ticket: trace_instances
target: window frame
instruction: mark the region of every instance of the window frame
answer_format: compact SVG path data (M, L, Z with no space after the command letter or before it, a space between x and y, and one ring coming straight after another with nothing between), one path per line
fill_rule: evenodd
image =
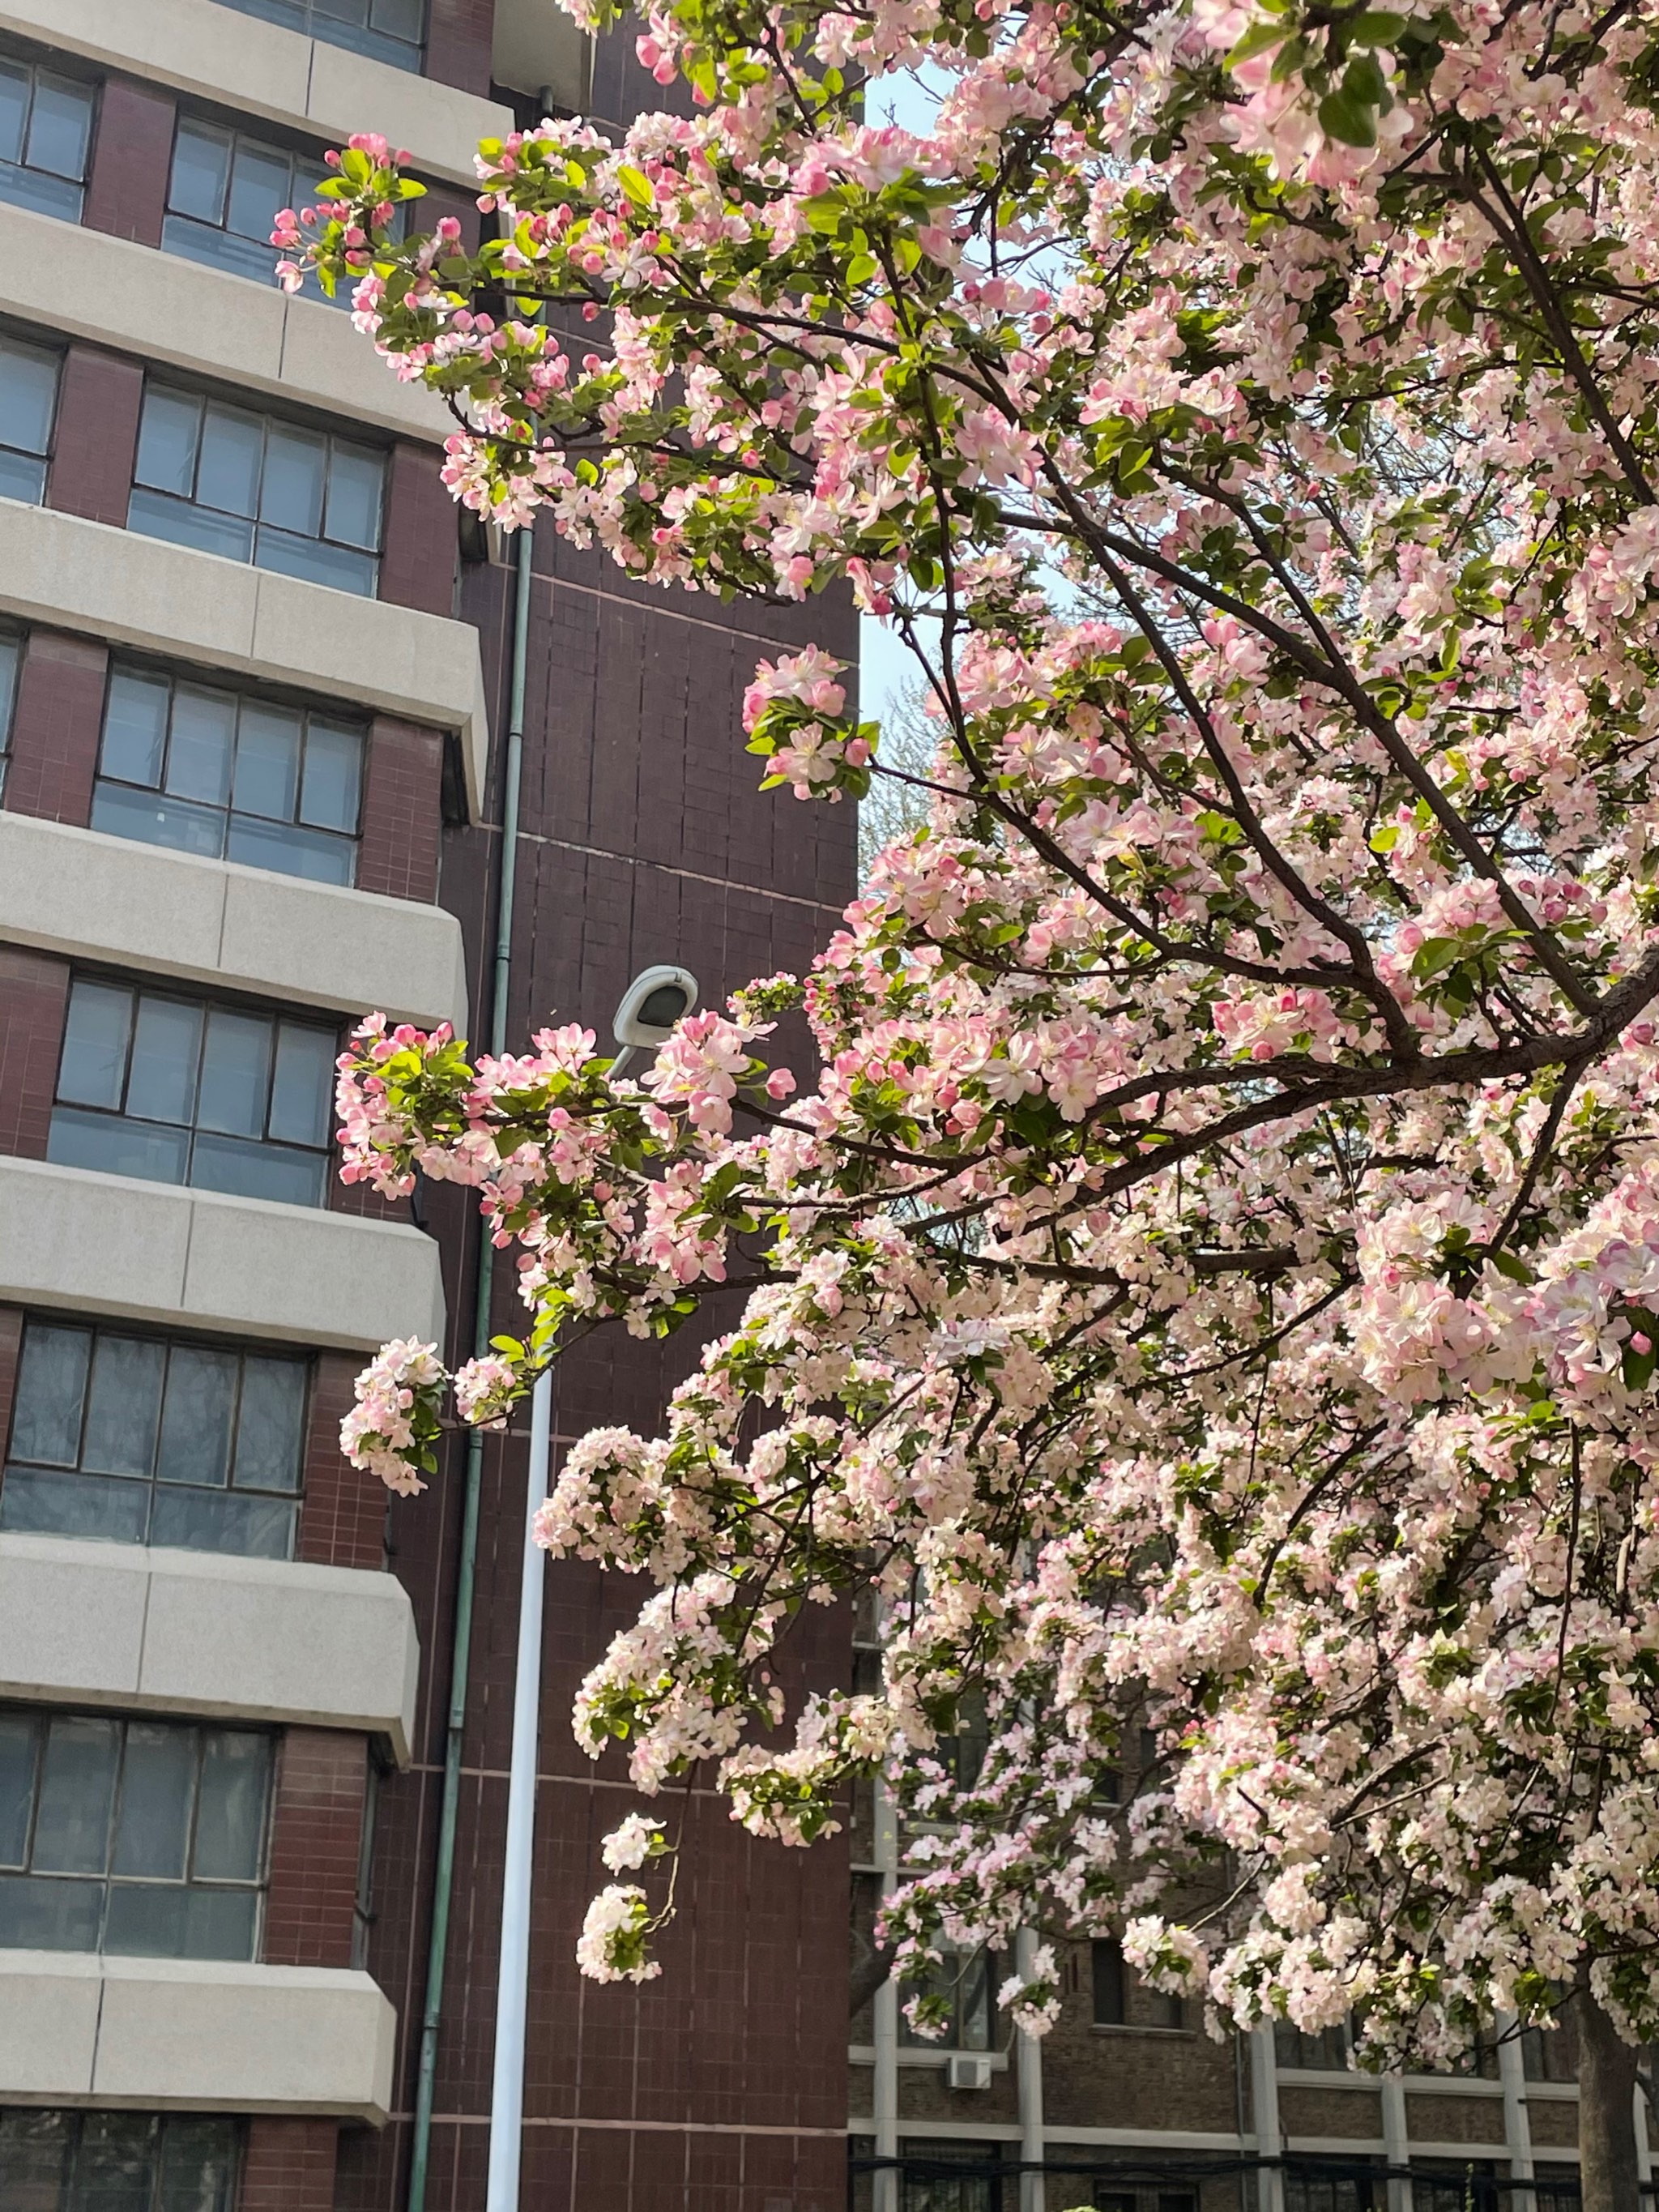
M1107 1936L1092 1938L1090 1944L1091 2025L1095 2030L1109 2033L1123 2033L1170 2034L1193 2033L1182 1997L1150 1989L1133 1971L1123 1956L1121 1938ZM1113 1960L1119 2018L1103 2017L1102 1964L1106 1959ZM1149 2004L1169 2008L1170 2018L1141 2020L1134 2017L1136 1992Z
M152 2142L149 2167L149 2185L153 2206L166 2173L167 2144L170 2134L209 2127L222 2132L227 2154L222 2177L222 2191L211 2212L232 2212L238 2200L245 2154L246 2123L237 2117L216 2113L136 2112L121 2108L47 2107L0 2105L0 2179L5 2179L6 2123L12 2116L38 2123L55 2118L62 2123L56 2199L48 2212L100 2212L100 2197L88 2194L88 2179L96 2188L100 2179L95 2171L88 2178L87 2136L94 2130L136 2130L140 2124L148 2124Z
M945 1947L945 1963L930 1972L925 1981L906 1980L900 1987L899 2046L938 2054L994 2055L998 2054L995 1998L997 1954L983 1945L965 1950ZM902 2008L911 1996L921 1994L946 1995L951 2005L951 2022L945 2035L934 2039L917 2034L904 2018ZM980 2022L969 2031L983 2039L963 2040L963 2027L978 2014Z
M1299 2029L1287 2020L1273 2021L1275 2068L1289 2071L1318 2073L1352 2073L1352 2028L1351 2021L1346 2019L1333 2027L1316 2033ZM1316 2046L1332 2036L1340 2039L1343 2054L1337 2064L1331 2063L1329 2051L1320 2052Z
M162 1952L106 1948L112 1898L118 1889L156 1889L252 1897L246 1954L231 1954L229 1963L257 1963L262 1953L270 1872L276 1781L277 1732L274 1728L205 1718L184 1721L149 1712L104 1711L91 1707L41 1705L8 1700L0 1703L0 1720L23 1717L33 1726L33 1749L21 1859L0 1867L0 1883L15 1877L33 1881L100 1884L97 1942L88 1950L54 1946L65 1956L224 1958L225 1954ZM106 1820L103 1871L35 1868L43 1780L52 1724L57 1722L89 1721L113 1726L119 1733ZM163 1729L193 1737L189 1806L183 1854L185 1872L177 1880L150 1875L122 1875L115 1869L127 1779L129 1735L133 1728ZM204 1769L209 1741L216 1735L257 1739L265 1746L256 1873L251 1878L197 1877L192 1870L199 1838Z
M249 1138L233 1132L204 1128L198 1121L174 1122L127 1113L125 1104L113 1109L59 1096L76 986L83 984L127 992L131 1004L123 1054L118 1093L125 1102L131 1088L138 1006L143 1000L191 1008L201 1016L191 1085L191 1117L198 1114L210 1018L216 1012L262 1021L270 1029L272 1045L262 1120L268 1129L276 1072L276 1044L284 1026L333 1038L337 1057L343 1025L294 1012L283 1006L222 994L152 986L151 980L78 964L72 968L60 1044L48 1136L48 1159L54 1158L51 1137L60 1111L122 1124L140 1130L182 1132L186 1140L184 1172L179 1179L137 1175L131 1178L180 1188L215 1190L216 1186L191 1180L198 1137L228 1139L238 1144L260 1146L286 1158L301 1157L316 1161L318 1178L315 1197L308 1200L258 1198L258 1194L230 1191L219 1194L252 1201L325 1209L329 1188L327 1170L333 1145L331 1088L325 1099L325 1136L317 1146L270 1137ZM91 1170L121 1175L128 1172L117 1168Z
M293 1559L296 1553L304 1503L307 1449L317 1388L317 1355L249 1341L150 1328L97 1316L32 1308L24 1312L9 1428L0 1438L0 1532L64 1534L9 1518L6 1504L12 1474L85 1477L90 1482L125 1483L146 1494L143 1534L137 1538L109 1536L76 1540L131 1541L150 1547L161 1497L237 1497L289 1509L287 1544L281 1553L173 1543L164 1548L186 1549L213 1557ZM92 1376L99 1344L106 1337L159 1344L165 1352L148 1474L115 1474L83 1466L92 1396ZM171 1480L158 1472L173 1354L179 1349L229 1355L239 1361L234 1407L229 1419L224 1483L216 1486ZM30 1328L85 1334L89 1340L76 1425L76 1455L73 1463L22 1456L15 1450ZM237 1483L235 1471L246 1377L246 1362L252 1358L281 1362L301 1370L294 1487L282 1490Z
M0 624L0 803L3 802L5 781L10 760L18 695L20 690L28 635L27 629L7 623ZM5 670L8 655L12 660L9 674Z
M392 447L323 424L252 405L151 373L144 380L127 514L128 530L355 597L377 599L386 544ZM322 447L319 528L314 532L276 522L263 514L270 489L272 439L287 435ZM216 505L200 495L206 431L210 417L258 428L259 446L249 513ZM188 495L142 476L150 404L157 399L194 408L196 421L191 444ZM378 465L375 540L371 547L329 532L336 453L374 459ZM307 548L354 565L361 580L354 584L263 556L286 545ZM207 526L194 536L150 526L145 514L161 519L178 513L204 518ZM229 533L244 532L242 551L205 542L215 523Z
M17 160L0 155L0 201L79 227L84 216L84 199L96 142L103 80L61 64L75 57L53 52L27 53L9 40L0 46L0 67L27 73L29 82ZM86 94L85 137L79 175L40 166L28 158L40 83L43 76L56 84ZM8 176L19 174L46 179L66 186L74 201L72 213L68 205L55 207L5 189Z
M303 145L283 135L264 135L237 111L209 109L198 104L179 106L175 118L162 219L161 252L269 287L275 285L278 251L270 241L270 222L280 208L301 205L313 198L327 170L324 147ZM216 222L173 204L176 173L183 135L191 129L229 141L225 167L222 218ZM283 197L271 210L264 230L257 236L231 228L229 220L237 153L241 147L287 161L289 179ZM256 246L263 257L263 267L245 266L234 252L193 252L189 245L174 240L204 236ZM326 306L351 311L355 282L339 286L332 295L325 292L313 272L307 272L297 296ZM406 211L401 204L394 210L393 234L401 237ZM302 180L307 168L317 172L317 182Z
M417 75L423 75L430 28L430 0L422 0L421 40L413 45L392 33L382 33L377 44L370 26L369 35L362 43L340 38L337 31L353 28L318 6L318 0L223 0L223 3L245 15L275 23L300 35L345 49ZM296 24L292 19L296 14L303 19Z
M0 434L0 465L7 455L40 464L40 486L30 499L19 503L43 505L52 459L62 398L64 354L62 349L16 337L10 330L0 327L0 362L9 353L35 356L52 363L53 386L44 447L37 449L14 446ZM0 497L15 497L0 482Z
M111 654L105 680L90 825L95 831L163 850L193 852L192 848L141 836L98 817L103 791L151 797L160 805L171 804L197 817L212 815L222 826L218 852L195 854L302 881L355 889L362 845L372 721L273 690L210 681L196 672L118 653ZM243 714L249 706L298 716L300 731L293 812L288 818L238 808L234 798ZM171 790L167 781L179 691L231 702L234 714L227 796L222 803ZM124 676L168 687L158 782L148 785L114 773L105 764L117 680ZM358 744L355 827L349 832L301 819L307 759L313 721L355 734ZM322 840L344 854L344 873L331 877L230 852L231 839L239 824L298 834L291 849L303 852L307 837Z

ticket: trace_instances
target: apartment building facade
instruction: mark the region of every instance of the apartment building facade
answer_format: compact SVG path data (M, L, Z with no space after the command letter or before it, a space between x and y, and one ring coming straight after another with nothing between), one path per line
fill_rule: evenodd
M853 823L759 797L736 736L741 692L760 653L809 636L851 647L847 617L756 613L647 593L546 533L530 570L459 517L437 476L447 415L380 367L338 307L271 284L270 216L321 177L323 149L366 128L408 148L439 211L473 226L472 148L554 100L617 119L635 99L630 39L589 49L543 0L0 0L0 2203L10 2212L382 2212L483 2205L526 1448L517 1433L455 1452L427 1496L393 1505L343 1465L335 1440L355 1370L389 1335L474 1343L479 1242L466 1208L440 1190L395 1207L341 1188L329 1162L331 1061L366 1008L487 1037L497 983L510 1040L552 1018L607 1026L629 978L659 962L689 969L706 998L810 955L851 889ZM550 1573L525 2135L527 2203L828 2212L845 2197L845 1867L748 1845L705 1793L682 1808L692 1848L663 1981L639 1992L580 1984L573 1942L629 1785L570 1741L570 1695L629 1599L580 1567ZM561 1368L558 1441L599 1420L648 1420L695 1348L595 1345ZM495 959L515 634L524 761L505 968ZM498 1276L495 1326L517 1311Z

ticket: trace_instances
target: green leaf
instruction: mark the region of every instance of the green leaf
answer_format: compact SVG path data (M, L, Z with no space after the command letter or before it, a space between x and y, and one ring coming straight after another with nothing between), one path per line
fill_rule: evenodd
M1441 973L1456 960L1464 949L1457 939L1449 938L1427 939L1417 950L1411 962L1411 974L1420 980L1431 978Z
M1258 21L1251 26L1226 56L1224 66L1233 69L1261 54L1272 51L1283 43L1290 33L1288 25Z
M654 191L648 179L636 168L625 164L619 166L616 173L618 183L630 202L644 210L655 207Z
M1649 1389L1659 1367L1659 1318L1645 1308L1630 1304L1624 1308L1624 1316L1630 1323L1632 1334L1642 1334L1649 1342L1650 1349L1644 1352L1638 1351L1627 1339L1621 1355L1621 1377L1626 1388L1633 1391Z
M1508 1279L1524 1285L1530 1285L1536 1280L1534 1272L1516 1255L1504 1249L1487 1255L1495 1268Z
M1407 17L1382 9L1366 9L1346 26L1346 35L1350 45L1363 47L1393 47L1407 26Z
M1343 143L1360 148L1373 148L1377 143L1376 109L1350 96L1345 86L1321 100L1317 112L1320 124L1328 135Z

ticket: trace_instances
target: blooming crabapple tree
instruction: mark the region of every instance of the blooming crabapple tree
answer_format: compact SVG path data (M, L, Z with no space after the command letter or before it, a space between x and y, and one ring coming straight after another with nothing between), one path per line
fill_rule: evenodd
M342 1065L346 1175L395 1194L419 1171L476 1186L532 1320L452 1380L462 1420L496 1421L562 1341L606 1322L650 1335L692 1322L714 1288L747 1295L649 1437L606 1430L572 1453L539 1524L547 1547L642 1576L652 1594L582 1686L574 1725L591 1751L617 1741L647 1796L706 1760L752 1831L804 1844L834 1827L851 1780L878 1770L923 1828L883 1923L900 1975L1033 1925L1047 1940L1003 1999L1034 2033L1056 2014L1058 1945L1115 1929L1139 1972L1230 2022L1360 2021L1370 2063L1448 2062L1492 2020L1578 2021L1588 2201L1634 2203L1631 2045L1659 2034L1659 32L1650 7L1531 1L661 0L638 51L696 109L605 133L554 120L480 150L487 240L389 235L400 161L366 137L276 242L355 295L356 327L454 410L445 478L480 514L601 545L638 580L776 601L843 586L913 648L938 729L924 825L895 839L809 975L763 981L684 1021L641 1081L617 1080L574 1027L473 1064L453 1038L367 1024ZM817 800L856 799L883 766L833 659L811 649L759 667L744 719L769 781ZM782 1710L769 1659L799 1611L872 1586L885 1622L882 1686ZM429 1347L391 1346L364 1380L346 1439L361 1465L418 1488L451 1387ZM607 1890L583 1940L592 1971L647 1975L654 1891ZM924 136L862 121L873 80L918 70L933 100ZM989 1749L969 1780L940 1754L967 1700L983 1701ZM774 1065L778 1018L804 1007L818 1072ZM1145 1729L1157 1753L1115 1808L1104 1778ZM659 1832L629 1831L614 1870L672 1855ZM602 29L614 0L566 0Z

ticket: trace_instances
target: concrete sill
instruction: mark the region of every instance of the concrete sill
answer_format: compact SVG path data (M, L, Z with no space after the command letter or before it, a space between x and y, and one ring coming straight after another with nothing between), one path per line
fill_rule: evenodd
M7 1532L0 1534L0 1698L346 1729L385 1736L400 1765L409 1759L420 1655L409 1595L392 1575L368 1571Z
M34 1161L0 1156L0 1300L175 1325L211 1328L310 1346L371 1352L392 1336L441 1339L445 1315L439 1249L433 1238L403 1223L221 1194Z
M390 2106L396 2019L390 2002L367 1973L344 1970L0 1950L0 2102L246 2113L337 2115L382 2124Z
M447 1019L462 1036L468 1029L464 954L459 921L441 908L159 848L81 827L0 811L0 940L275 999L350 1017L374 1009L428 1025Z

